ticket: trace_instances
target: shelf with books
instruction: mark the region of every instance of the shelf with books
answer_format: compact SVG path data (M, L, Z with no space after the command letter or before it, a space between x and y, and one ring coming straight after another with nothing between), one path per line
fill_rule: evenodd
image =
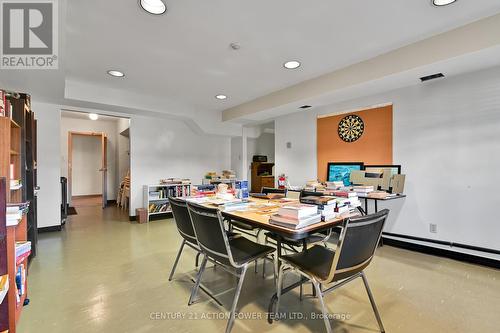
M170 206L168 202L168 197L182 197L189 196L191 189L191 185L186 183L169 183L167 184L162 184L144 185L144 191L143 195L144 205L148 213L148 222L149 220L149 216L165 214L168 214L172 212Z
M26 201L26 195L29 185L25 180L25 170L31 167L26 158L25 139L27 129L25 125L24 116L26 101L29 97L25 94L6 94L0 89L0 108L7 105L7 109L0 110L0 143L0 177L2 185L0 192L0 275L8 275L8 282L9 288L6 299L0 305L0 331L7 330L12 333L16 333L16 325L20 317L27 296L28 288L27 274L28 266L28 257L31 252L31 243L29 243L30 250L25 250L28 245L24 245L24 253L16 256L16 245L28 241L28 213L31 213L31 201Z

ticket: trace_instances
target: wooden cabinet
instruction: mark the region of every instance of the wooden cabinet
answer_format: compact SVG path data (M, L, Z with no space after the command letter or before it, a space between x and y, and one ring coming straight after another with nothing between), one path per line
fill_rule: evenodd
M275 179L273 175L273 171L274 163L266 162L253 162L251 165L251 192L257 193L261 191L262 187L275 187Z

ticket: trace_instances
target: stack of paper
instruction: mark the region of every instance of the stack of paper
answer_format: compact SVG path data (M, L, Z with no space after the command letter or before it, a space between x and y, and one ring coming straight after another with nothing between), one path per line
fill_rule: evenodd
M24 202L26 203L7 204L6 217L6 225L9 226L17 225L19 223L23 216L25 214L28 212L29 204L28 202Z

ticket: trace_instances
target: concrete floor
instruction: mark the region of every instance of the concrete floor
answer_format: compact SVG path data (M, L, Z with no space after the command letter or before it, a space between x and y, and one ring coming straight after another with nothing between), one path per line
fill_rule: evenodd
M173 220L157 220L144 225L128 222L127 216L118 208L81 207L76 216L71 216L63 232L40 234L39 253L30 268L28 293L31 302L23 311L18 328L20 333L159 332L223 332L226 324L223 317L231 303L235 278L219 269L207 269L203 284L219 295L223 308L200 292L200 302L188 307L187 302L192 284L188 278L194 275L194 253L189 248L185 250L173 281L168 283L168 276L180 242ZM500 332L500 270L487 268L385 246L378 250L376 257L366 272L387 332ZM310 320L288 319L269 325L265 319L269 298L274 292L272 278L262 279L261 275L249 271L239 306L241 313L255 317L236 321L233 332L325 332L322 320ZM361 281L356 281L326 296L329 312L344 315L345 320L334 320L334 332L377 332L377 325ZM284 296L281 308L289 313L320 314L320 309L316 299L308 298L299 303L298 290ZM298 278L290 273L287 281L292 281ZM309 284L305 292L310 293Z

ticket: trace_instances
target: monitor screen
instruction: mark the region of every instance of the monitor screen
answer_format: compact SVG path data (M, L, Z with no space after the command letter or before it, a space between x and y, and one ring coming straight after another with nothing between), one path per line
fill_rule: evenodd
M336 181L342 181L346 187L351 185L350 177L351 171L358 171L363 170L363 162L328 162L328 168L327 181L331 182Z

